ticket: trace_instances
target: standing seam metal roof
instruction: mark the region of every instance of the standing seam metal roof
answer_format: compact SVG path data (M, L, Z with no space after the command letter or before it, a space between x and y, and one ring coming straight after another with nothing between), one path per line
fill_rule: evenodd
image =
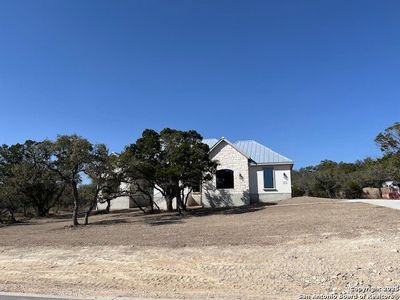
M210 149L220 140L218 139L213 138L211 139L203 139L203 141L202 142L208 145Z
M286 157L257 142L253 140L244 140L242 141L238 141L233 144L238 150L246 155L251 158L254 162L258 164L279 163L284 163L293 164L293 161ZM215 145L221 140L217 139L204 139L203 142L211 148Z

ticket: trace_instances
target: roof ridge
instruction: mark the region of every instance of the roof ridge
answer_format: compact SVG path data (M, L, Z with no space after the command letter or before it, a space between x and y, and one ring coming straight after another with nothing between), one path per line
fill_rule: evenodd
M220 143L224 141L232 146L240 153L249 159L253 160L257 163L262 163L271 161L271 163L289 163L293 164L293 160L275 151L268 147L253 139L242 140L238 140L234 142L229 141L226 137L219 138L202 139L206 141L210 148L210 151ZM267 158L270 157L270 159Z
M277 155L291 162L293 162L293 160L279 153L264 145L255 140L243 140L244 142L249 141L253 142L259 146L267 149L267 150L271 151L273 155ZM236 143L240 142L241 141L237 141Z
M256 140L252 139L246 139L242 140L238 140L234 143L242 142L251 141L258 143Z

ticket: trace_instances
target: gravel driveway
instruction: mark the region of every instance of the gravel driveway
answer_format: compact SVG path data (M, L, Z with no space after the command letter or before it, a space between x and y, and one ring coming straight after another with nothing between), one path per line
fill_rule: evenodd
M346 200L349 202L357 202L371 204L377 206L381 206L399 210L400 208L400 200L393 200L375 199L355 199L351 200Z

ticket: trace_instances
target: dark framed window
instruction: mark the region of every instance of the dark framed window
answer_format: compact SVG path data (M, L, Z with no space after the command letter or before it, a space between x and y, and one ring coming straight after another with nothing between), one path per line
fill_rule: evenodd
M217 170L216 173L216 185L217 189L227 189L234 188L234 174L233 170L227 169L223 169L221 170Z
M201 191L200 184L196 185L192 185L192 192L195 193L199 193Z
M264 171L264 189L271 189L275 188L274 179L274 169L271 167L266 167L268 168L264 168L263 173Z

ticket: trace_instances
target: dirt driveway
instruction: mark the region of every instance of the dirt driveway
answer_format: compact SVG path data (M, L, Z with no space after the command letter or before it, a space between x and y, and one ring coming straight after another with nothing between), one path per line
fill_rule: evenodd
M144 216L139 212L134 211L95 216L92 220L93 224L87 227L70 228L68 219L35 220L24 224L0 228L0 291L78 295L196 298L297 299L319 294L330 295L336 292L348 292L359 295L364 287L394 287L400 285L400 211L361 203L351 203L315 198L293 198L274 205L222 210L212 213L201 210L182 218L172 214Z

